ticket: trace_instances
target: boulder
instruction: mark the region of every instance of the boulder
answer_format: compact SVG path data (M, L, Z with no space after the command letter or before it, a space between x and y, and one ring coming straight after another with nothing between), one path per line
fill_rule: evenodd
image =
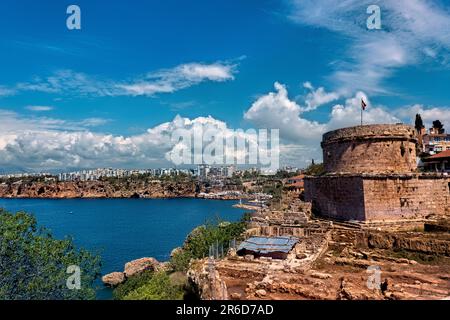
M263 289L258 289L260 290L256 290L255 295L260 298L264 298L267 294L267 292Z
M231 299L234 300L240 300L242 298L242 294L238 293L234 292L236 293L232 293L231 295Z
M157 270L160 264L156 259L152 258L143 258L135 260L134 260L125 264L125 266L124 273L127 278L132 277L141 273L148 270L153 271Z
M106 285L111 287L115 287L121 284L125 281L125 277L124 273L120 272L113 272L102 277L102 282Z

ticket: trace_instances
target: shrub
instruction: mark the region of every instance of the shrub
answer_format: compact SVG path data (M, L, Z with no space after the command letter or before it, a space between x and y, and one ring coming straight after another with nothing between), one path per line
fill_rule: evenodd
M151 278L143 285L132 291L123 297L124 300L183 300L184 290L182 285L174 283L170 278L165 272L157 272L152 274Z
M94 281L100 274L100 258L83 249L76 249L71 239L60 240L54 239L48 231L42 228L38 229L36 219L31 215L24 212L13 214L0 209L0 300L38 300L95 299ZM81 273L81 290L70 290L66 283L71 274L66 273L68 267L74 265L79 266Z
M142 273L127 279L126 281L115 288L113 292L113 298L117 300L121 300L125 298L129 293L139 288L144 285L152 279L153 273L152 271L146 271Z
M171 257L170 263L174 271L187 272L189 265L190 261L193 257L192 253L190 251L183 249L182 249L178 251Z

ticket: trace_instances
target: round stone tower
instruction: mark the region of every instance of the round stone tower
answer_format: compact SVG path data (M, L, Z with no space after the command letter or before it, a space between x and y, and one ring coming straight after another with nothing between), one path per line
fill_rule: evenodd
M326 172L331 173L406 173L415 171L417 169L416 156L416 145L418 141L414 127L407 125L400 124L390 125L384 124L382 125L368 125L358 126L340 129L324 134L322 143L324 164Z

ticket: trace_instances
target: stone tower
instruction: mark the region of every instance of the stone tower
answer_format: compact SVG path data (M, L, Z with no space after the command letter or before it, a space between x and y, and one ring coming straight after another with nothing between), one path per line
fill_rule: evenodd
M416 145L418 141L415 129L411 126L400 124L390 125L367 125L340 129L324 134L322 142L325 175L305 178L305 200L312 203L313 212L317 215L339 220L351 220L369 222L381 221L418 220L433 216L450 215L450 177L439 174L425 174L417 172L416 157Z
M326 133L323 137L322 145L324 166L327 172L354 173L407 173L417 171L416 150L417 137L414 128L410 126L400 124L398 125L370 125L353 127L340 129Z

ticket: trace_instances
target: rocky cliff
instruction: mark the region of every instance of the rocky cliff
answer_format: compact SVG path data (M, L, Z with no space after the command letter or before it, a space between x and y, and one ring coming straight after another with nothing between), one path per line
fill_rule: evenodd
M87 182L34 182L30 183L26 182L6 183L0 184L0 198L53 198L57 199L62 198L165 198L188 197L195 197L200 188L195 182L171 182L161 181L143 182L139 181L133 182L126 181L118 183L111 183L104 181L91 181Z

